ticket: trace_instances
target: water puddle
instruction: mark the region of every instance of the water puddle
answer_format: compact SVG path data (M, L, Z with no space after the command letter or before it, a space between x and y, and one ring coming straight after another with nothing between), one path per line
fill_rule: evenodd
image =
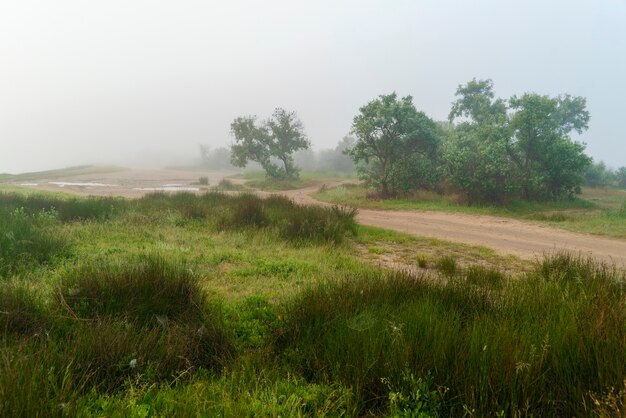
M62 187L68 186L89 187L114 187L118 185L101 183L89 182L48 182L48 184L57 185L55 186Z
M174 186L175 185L164 185L166 186L158 187L135 188L132 190L143 191L155 191L173 192L184 191L197 192L201 188L178 185Z

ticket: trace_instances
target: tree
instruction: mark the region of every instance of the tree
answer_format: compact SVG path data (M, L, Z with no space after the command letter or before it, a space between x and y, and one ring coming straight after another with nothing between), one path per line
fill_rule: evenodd
M310 148L310 143L306 137L302 123L298 118L295 112L277 108L269 119L257 125L256 117L250 116L236 118L231 124L231 131L236 143L231 146L231 163L238 167L245 167L250 160L259 163L265 171L267 176L277 179L286 179L297 178L299 170L294 164L292 154L296 151ZM282 163L282 167L278 164Z
M558 198L565 192L570 196L574 193L580 193L580 186L584 180L584 174L592 159L584 154L584 145L571 140L569 134L573 131L580 133L588 128L589 113L585 108L585 98L566 95L553 98L532 93L527 93L520 97L513 96L508 103L515 112L511 117L512 141L509 154L521 173L522 191L524 199L549 197Z
M584 145L571 140L569 135L573 131L580 133L587 129L589 118L584 98L566 95L553 98L531 93L518 97L514 96L507 102L494 96L492 80L473 80L457 89L457 99L453 104L449 117L450 121L457 123L444 148L444 155L449 181L465 192L470 200L484 200L502 202L520 190L524 199L558 198L565 194L579 193L590 158L584 154Z
M592 162L588 167L585 173L585 185L592 187L604 187L610 184L611 180L614 175L610 170L609 171L603 161L596 163Z
M615 173L615 182L617 186L617 187L621 187L622 189L626 189L626 167L619 167Z
M513 194L517 186L515 175L508 153L510 137L506 103L501 99L494 99L492 80L473 80L464 85L459 85L456 92L457 100L453 103L449 118L450 124L457 123L449 132L443 150L445 165L449 183L463 191L470 202L489 202L502 203Z
M409 158L418 154L434 157L438 149L439 143L437 124L422 112L418 112L413 104L411 95L399 99L395 93L387 95L382 95L360 108L360 113L353 119L352 132L356 137L356 142L348 153L356 164L363 161L366 165L359 165L359 173L360 177L379 189L384 197L392 196L398 191L399 169Z

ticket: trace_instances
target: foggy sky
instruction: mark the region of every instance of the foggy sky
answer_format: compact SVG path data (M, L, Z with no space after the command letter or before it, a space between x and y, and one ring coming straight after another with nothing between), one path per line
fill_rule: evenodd
M626 124L623 119L626 90L626 0L546 0L340 1L69 1L3 0L0 4L0 172L32 171L88 163L175 163L199 156L198 143L223 146L230 143L229 123L239 115L269 116L276 106L297 111L315 148L331 148L347 133L358 108L379 94L413 95L415 106L437 120L446 120L457 86L474 78L493 78L497 95L504 98L527 92L555 95L563 92L586 97L591 116L590 129L578 139L587 143L587 153L613 167L626 165Z

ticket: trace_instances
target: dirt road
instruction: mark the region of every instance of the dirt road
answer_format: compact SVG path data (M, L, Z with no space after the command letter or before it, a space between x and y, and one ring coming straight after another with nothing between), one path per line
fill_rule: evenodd
M424 236L482 246L492 248L501 253L518 255L523 258L539 257L546 253L563 250L592 255L599 259L610 262L622 267L626 267L626 240L622 240L572 232L540 225L540 224L490 216L481 216L453 213L372 210L367 209L360 209L357 220L362 224L385 228L418 236ZM231 173L219 171L144 170L129 170L78 176L61 179L54 179L54 183L45 180L29 183L26 187L54 190L85 195L118 195L130 197L137 197L156 189L186 190L197 191L201 189L196 184L200 176L208 176L210 184L214 184ZM318 190L317 186L304 189L284 192L281 193L302 204L324 204L313 199L310 194ZM75 183L60 185L62 182Z
M588 255L626 268L626 240L622 240L568 231L541 225L541 224L491 216L422 211L395 211L360 209L357 218L359 223L393 230L410 234L489 247L501 253L514 254L523 258L533 258L557 251L564 250ZM311 187L305 189L283 192L283 194L302 204L324 204L309 196L319 188Z

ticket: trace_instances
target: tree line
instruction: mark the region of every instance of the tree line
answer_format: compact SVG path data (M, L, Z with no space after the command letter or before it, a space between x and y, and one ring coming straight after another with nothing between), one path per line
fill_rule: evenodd
M400 97L395 93L379 96L360 108L352 123L353 143L343 151L353 162L360 178L383 197L392 197L418 189L455 192L463 194L469 203L489 202L503 204L513 199L538 200L558 199L575 195L589 178L591 169L595 166L585 152L585 145L571 138L573 133L580 134L587 130L590 117L585 98L565 94L554 97L529 93L504 99L495 97L492 80L473 80L457 88L447 122L437 122L415 107L412 96ZM230 149L232 165L243 167L250 162L256 162L264 168L268 176L277 179L297 177L298 171L291 154L311 147L296 113L277 109L269 119L258 123L257 117L238 117L230 126L235 142Z

